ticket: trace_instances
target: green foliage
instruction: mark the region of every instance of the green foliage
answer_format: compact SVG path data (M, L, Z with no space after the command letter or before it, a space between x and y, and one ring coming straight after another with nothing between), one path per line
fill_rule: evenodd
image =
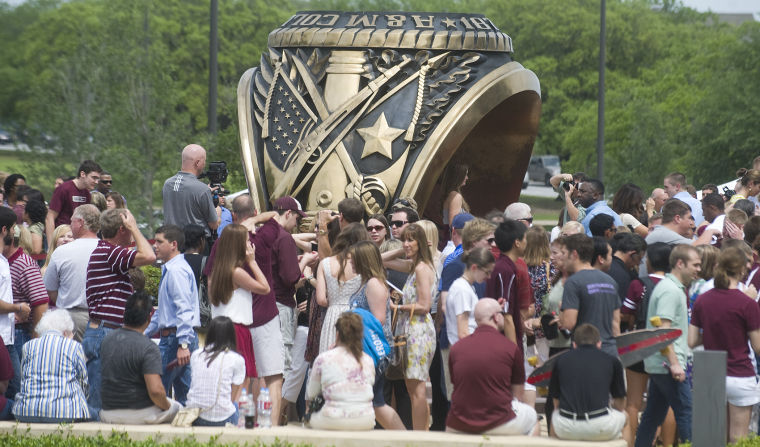
M18 432L0 433L0 445L7 447L55 447L63 445L70 447L200 447L204 446L213 447L230 447L242 445L235 442L227 443L218 441L216 437L211 438L208 442L199 442L189 436L183 439L175 439L171 441L163 441L159 434L156 439L141 440L131 440L126 432L113 431L110 435L106 436L99 434L93 437L77 436L66 432L66 426L62 424L58 434L52 434L37 436L31 436L30 432ZM307 447L311 444L295 444L275 438L274 443L268 444L255 439L244 444L245 446L258 447Z
M160 281L161 275L161 269L157 267L150 265L140 267L145 277L145 292L149 295L157 299L158 297L158 289Z
M246 186L240 163L237 121L237 83L244 71L258 64L269 32L298 10L332 9L358 11L406 10L483 13L514 40L516 60L536 73L542 86L542 116L535 152L560 154L565 170L595 173L599 36L599 0L289 0L278 2L259 0L219 0L219 67L218 134L207 134L209 2L200 0L29 0L14 8L0 1L0 58L0 124L26 129L31 138L52 135L56 141L24 168L30 183L47 193L55 175L72 174L80 160L93 157L114 175L114 188L125 195L140 219L154 227L152 209L160 207L162 182L177 170L182 146L197 141L209 149L208 160L226 160L231 171L227 186L234 191ZM737 168L749 165L760 146L760 126L755 125L760 112L760 22L747 23L739 27L719 23L714 15L697 13L674 0L608 0L607 5L607 60L605 158L605 182L610 192L629 180L647 189L660 184L665 173L683 169L694 185L729 180Z

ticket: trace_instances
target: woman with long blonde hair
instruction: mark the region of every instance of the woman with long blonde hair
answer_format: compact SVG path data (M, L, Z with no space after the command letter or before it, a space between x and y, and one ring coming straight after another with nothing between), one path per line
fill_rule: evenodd
M351 297L350 304L351 309L363 309L370 312L382 327L386 342L391 342L391 319L389 291L385 282L386 275L379 249L372 241L360 241L351 247L350 260L355 272L360 276L362 285L358 292ZM404 430L405 428L400 418L394 409L386 404L383 392L385 380L384 373L387 362L382 364L378 363L376 367L375 381L373 387L373 406L376 419L384 429L391 429Z
M228 224L217 243L217 253L225 254L216 257L208 283L209 296L212 318L223 316L229 317L235 326L238 353L242 355L245 361L247 379L257 377L251 334L249 327L253 322L252 303L252 293L263 295L269 293L270 287L264 275L255 260L255 249L248 237L248 231L244 226L237 224Z
M70 225L63 224L57 227L56 227L53 233L53 240L48 242L50 247L49 247L44 265L41 267L40 272L43 277L51 259L53 253L58 247L74 240Z
M392 260L399 252L389 252L384 255L384 266L411 273L403 288L402 304L391 304L391 308L395 308L410 320L407 332L409 342L407 352L407 365L405 371L405 382L411 400L413 428L417 430L428 430L429 409L427 404L425 384L429 376L429 370L436 348L436 332L430 312L438 282L433 260L424 229L419 225L414 223L407 226L402 232L403 250L407 260Z

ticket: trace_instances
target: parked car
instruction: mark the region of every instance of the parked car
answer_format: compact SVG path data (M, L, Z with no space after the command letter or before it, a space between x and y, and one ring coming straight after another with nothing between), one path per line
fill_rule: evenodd
M524 177L522 185L522 189L526 189L528 187L529 183L529 175L528 171L526 171Z
M12 144L14 141L13 135L9 132L3 129L0 129L0 144L5 145Z
M554 155L540 155L531 157L528 169L529 178L530 180L544 182L545 186L550 186L550 181L551 177L561 173L560 161L558 156Z

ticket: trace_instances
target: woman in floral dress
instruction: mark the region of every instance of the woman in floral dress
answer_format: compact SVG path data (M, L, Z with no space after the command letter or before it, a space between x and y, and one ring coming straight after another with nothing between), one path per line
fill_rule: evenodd
M435 328L430 312L432 297L437 287L437 279L425 232L420 225L411 224L402 232L403 252L406 256L405 267L410 274L404 286L402 304L393 306L409 318L407 345L407 362L405 376L405 382L411 401L413 426L414 430L428 430L429 410L427 402L425 385L436 346Z

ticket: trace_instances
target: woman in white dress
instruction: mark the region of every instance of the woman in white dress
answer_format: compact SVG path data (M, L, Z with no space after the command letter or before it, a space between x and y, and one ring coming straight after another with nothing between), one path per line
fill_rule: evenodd
M358 223L352 223L344 228L336 239L333 251L335 255L323 260L318 267L317 275L316 298L318 304L327 308L320 337L319 350L320 354L331 348L336 341L335 337L336 333L335 324L342 313L349 310L349 300L361 285L361 277L357 275L348 259L351 246L357 242L370 239L364 226Z

